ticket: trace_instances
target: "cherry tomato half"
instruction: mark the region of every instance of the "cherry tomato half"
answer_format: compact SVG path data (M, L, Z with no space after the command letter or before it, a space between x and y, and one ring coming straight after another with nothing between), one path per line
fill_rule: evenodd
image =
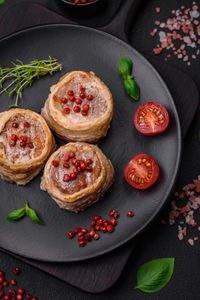
M152 185L154 183L155 183L159 176L159 168L157 163L150 155L142 153L135 155L127 165L124 170L124 176L127 182L132 186L137 189L146 189Z
M167 128L169 124L169 115L166 109L160 104L156 102L148 102L138 107L134 115L134 124L137 130L141 133L145 135L154 135L159 134L165 131Z

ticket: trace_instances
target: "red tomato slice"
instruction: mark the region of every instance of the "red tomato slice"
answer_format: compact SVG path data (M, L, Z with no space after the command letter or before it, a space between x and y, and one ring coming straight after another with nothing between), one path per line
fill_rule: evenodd
M148 102L138 107L134 115L134 124L137 130L141 133L145 135L154 135L159 134L165 131L167 128L169 124L169 115L166 109L160 104L156 102Z
M157 163L150 155L142 153L135 155L127 165L124 170L124 176L127 182L132 186L137 189L146 189L152 185L154 183L155 183L159 176L159 168Z

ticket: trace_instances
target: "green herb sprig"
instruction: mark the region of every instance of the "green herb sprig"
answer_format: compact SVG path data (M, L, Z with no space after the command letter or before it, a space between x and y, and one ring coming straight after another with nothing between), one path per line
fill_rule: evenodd
M138 271L137 276L137 286L134 288L140 290L146 293L153 293L158 291L161 289L168 283L172 276L174 269L174 258L162 258L160 259L156 259L146 263L141 266Z
M6 1L4 0L0 0L0 5L4 3Z
M132 62L129 58L123 57L121 57L119 67L119 72L122 76L124 80L124 87L126 91L130 96L132 98L137 101L139 100L140 94L140 89L139 87L133 78L133 76L131 75L133 63Z
M19 220L25 216L26 215L30 217L33 221L41 225L45 224L40 220L35 211L36 210L31 209L28 204L28 200L26 203L26 206L23 208L18 209L13 211L8 215L6 220L9 222L15 222Z
M18 103L19 98L22 98L22 94L25 87L27 86L31 87L34 80L39 78L48 74L52 75L54 72L62 69L62 65L58 63L57 59L53 58L54 57L50 57L46 60L32 60L29 64L25 64L20 60L16 60L16 62L12 62L13 67L9 68L4 68L0 67L0 95L5 92L9 97L16 95L15 104L10 106L10 108L20 108L20 105Z

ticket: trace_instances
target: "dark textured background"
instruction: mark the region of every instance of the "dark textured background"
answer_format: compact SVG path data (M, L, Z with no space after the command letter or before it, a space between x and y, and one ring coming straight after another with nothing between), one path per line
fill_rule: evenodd
M91 295L80 291L58 280L14 259L7 255L0 253L0 266L10 276L13 266L17 265L24 271L17 281L26 289L37 296L41 300L66 300L77 300L120 299L134 299L139 300L143 299L164 300L172 299L189 300L195 300L200 298L199 294L200 290L199 282L200 254L200 244L196 243L194 247L189 246L186 241L180 242L177 238L177 227L161 226L160 220L156 220L145 232L140 238L139 242L132 255L119 281L108 291L98 295ZM156 19L155 7L160 5L161 9L159 17L165 19L170 10L178 7L183 4L188 5L192 5L192 0L170 0L166 1L156 0L148 0L140 11L133 25L132 31L130 34L130 40L134 47L143 53L150 54L155 43L149 35L149 31L153 28L153 24L154 16ZM139 266L145 262L152 259L162 257L169 257L171 256L175 257L175 271L172 279L168 285L158 293L150 295L141 293L132 289L136 282L136 272ZM177 183L177 191L184 185L190 182L200 174L200 162L199 158L200 146L197 136L200 125L199 111L198 111L185 141L181 167ZM199 59L192 63L192 67L186 67L179 61L175 59L168 62L171 64L191 75L200 88L200 63ZM101 25L109 20L110 16L115 12L121 0L110 0L107 13L91 20L85 20L84 23L91 25ZM43 4L47 7L61 13L61 11L57 1L51 0L40 0L39 3ZM19 0L7 0L0 8L0 16L1 18L8 8L15 3L24 2ZM167 213L169 208L167 207L164 213ZM162 56L158 58L162 60Z

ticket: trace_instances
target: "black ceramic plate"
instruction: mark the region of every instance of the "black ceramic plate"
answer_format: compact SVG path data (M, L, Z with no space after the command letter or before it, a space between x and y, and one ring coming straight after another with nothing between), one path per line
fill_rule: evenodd
M179 120L173 100L166 86L160 77L150 64L134 49L118 39L99 31L83 27L70 25L48 25L28 29L1 40L0 45L0 66L7 66L17 58L27 62L35 58L42 59L51 56L56 57L63 66L63 71L52 76L47 76L35 82L33 86L25 90L23 100L23 106L39 113L48 95L50 86L58 81L59 77L72 70L91 70L107 84L113 94L114 104L114 117L108 135L97 144L111 160L116 172L114 184L100 201L83 212L77 214L61 210L46 192L40 191L40 180L41 174L25 187L15 185L0 180L1 199L0 204L0 246L20 255L35 259L56 262L67 261L77 261L95 257L106 253L124 244L143 230L156 215L167 200L175 180L180 160L181 144L181 136ZM140 152L148 153L156 159L160 167L160 176L158 182L151 188L145 191L135 190L126 183L123 176L123 168L133 156ZM133 125L133 115L136 108L141 104L150 100L157 101L166 107L170 115L170 125L167 132L158 136L146 137L138 133ZM66 232L78 226L87 227L93 215L97 214L107 219L107 212L113 208L117 209L120 213L119 223L114 233L101 234L100 240L91 242L84 248L79 248L77 240L70 240L66 238ZM128 56L134 63L133 71L136 80L141 88L141 97L139 102L132 101L124 91L122 79L118 72L118 67L121 56ZM43 227L26 218L17 223L6 223L6 216L13 210L24 206L27 200L45 222ZM5 95L1 95L0 100L0 111L7 110L9 105L13 102ZM134 218L130 218L125 215L128 210L132 210L136 213ZM58 146L63 145L62 141L58 140Z

